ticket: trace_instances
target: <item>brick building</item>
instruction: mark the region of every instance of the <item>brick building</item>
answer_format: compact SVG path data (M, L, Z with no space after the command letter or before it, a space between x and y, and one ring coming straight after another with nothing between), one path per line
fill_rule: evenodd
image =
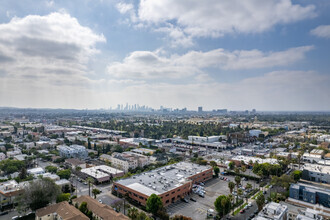
M191 193L192 188L192 184L206 181L212 178L213 174L213 170L212 167L199 165L186 162L181 162L176 164L166 166L125 179L120 180L114 183L112 190L119 196L123 196L126 194L134 201L144 206L145 206L148 198L151 194L155 194L161 197L164 207L182 198Z

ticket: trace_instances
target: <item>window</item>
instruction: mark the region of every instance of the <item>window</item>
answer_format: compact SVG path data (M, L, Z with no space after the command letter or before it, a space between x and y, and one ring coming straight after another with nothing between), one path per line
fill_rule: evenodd
M176 192L174 191L170 194L174 194Z
M166 203L169 203L169 200L166 200Z

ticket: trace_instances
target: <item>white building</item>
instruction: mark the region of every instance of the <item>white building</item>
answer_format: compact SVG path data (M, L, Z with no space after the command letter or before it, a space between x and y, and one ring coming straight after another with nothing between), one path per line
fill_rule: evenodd
M6 160L6 155L2 152L0 154L0 161L4 160L5 158Z
M41 175L45 173L44 169L40 167L38 167L36 168L28 169L27 172L28 174L36 176Z
M210 143L217 142L219 141L220 136L210 136L206 137L196 136L188 136L188 140L194 142Z
M252 137L259 137L259 135L263 132L261 130L253 129L254 130L249 130L249 135Z
M85 147L80 145L73 145L69 146L63 145L61 145L57 147L57 148L61 157L72 158L86 158L88 155L88 153Z
M269 219L276 220L286 220L287 218L287 214L288 210L287 206L280 204L281 203L270 202L270 203L265 205L262 211L259 212L258 216L253 219L260 220L265 220Z
M311 164L305 163L303 167L302 168L303 172L302 173L302 178L306 180L317 182L326 183L330 183L330 166L318 164Z
M303 157L303 160L311 163L316 162L316 163L320 161L321 159L322 161L322 155L318 154L306 153L304 153L302 159Z
M323 220L323 216L321 216L319 211L312 209L308 208L304 211L301 211L301 213L297 215L296 220Z

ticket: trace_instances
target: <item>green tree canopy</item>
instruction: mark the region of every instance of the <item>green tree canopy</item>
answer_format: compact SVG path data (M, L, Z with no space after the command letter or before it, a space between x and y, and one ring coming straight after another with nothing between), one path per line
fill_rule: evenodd
M65 170L61 170L56 173L61 179L69 179L71 175L71 171L68 169L63 169Z
M59 194L56 199L56 203L58 203L64 201L69 201L70 199L70 195L71 197L70 193L61 193L63 194Z
M54 202L57 197L61 192L60 187L55 184L55 182L48 178L42 178L30 182L25 186L22 194L18 198L17 196L18 209L22 209L29 208L33 211L46 206L50 203Z
M162 210L163 206L162 202L160 197L155 194L151 194L147 200L146 205L146 207L147 211L153 213L155 216L159 210Z
M46 171L52 173L56 173L57 171L57 167L53 166L49 166L51 165L45 167Z
M222 216L226 214L230 211L231 204L230 200L227 196L223 195L220 196L215 200L214 205L216 210L219 214L220 215Z

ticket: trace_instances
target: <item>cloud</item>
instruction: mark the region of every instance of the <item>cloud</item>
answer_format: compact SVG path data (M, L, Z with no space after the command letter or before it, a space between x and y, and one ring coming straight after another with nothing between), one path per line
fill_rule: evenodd
M131 4L129 4L121 2L119 3L117 3L116 6L117 10L122 14L124 14L132 10L133 10L134 6Z
M311 30L311 34L316 36L319 37L326 38L330 38L330 25L321 25L315 28L316 29Z
M172 34L177 30L182 30L182 34L191 37L220 37L226 34L239 33L249 34L250 33L261 33L270 29L279 24L288 24L307 19L312 18L316 16L315 5L309 5L303 6L298 4L294 4L291 0L271 0L265 1L253 0L249 1L231 0L226 0L222 1L216 0L207 0L203 1L197 0L156 0L140 0L136 15L137 19L133 21L138 26L148 26L157 30L168 31L169 37L176 42L178 38L177 34ZM180 43L184 46L189 46L190 42L183 41ZM124 7L119 7L119 11L123 10Z
M117 78L142 79L176 79L183 78L195 75L201 75L195 79L206 79L204 69L209 68L214 68L226 70L232 70L255 69L282 66L286 66L301 60L305 57L305 53L313 49L313 46L304 46L289 49L284 51L266 53L258 50L243 51L228 51L221 48L205 52L197 51L191 51L181 56L176 54L169 56L162 55L160 51L153 52L151 51L135 51L130 54L121 62L115 62L108 65L107 70L110 75Z
M66 13L52 13L46 16L30 15L23 18L14 17L9 23L0 24L0 58L0 62L7 62L7 65L2 65L0 69L6 72L6 81L10 80L16 83L33 82L44 83L76 85L83 82L88 83L92 81L87 76L88 70L87 65L91 56L100 52L95 48L96 43L106 41L103 35L95 34L90 28L80 25L77 20ZM0 80L5 81L4 77Z
M45 16L31 15L21 18L15 17L7 23L0 24L0 74L0 102L2 105L25 106L38 107L36 106L51 107L58 105L77 103L78 97L83 96L94 86L98 86L102 81L90 78L90 71L88 67L91 57L100 52L96 47L97 43L106 41L103 35L94 33L90 28L80 25L76 18L72 17L68 14L64 13L52 13Z

